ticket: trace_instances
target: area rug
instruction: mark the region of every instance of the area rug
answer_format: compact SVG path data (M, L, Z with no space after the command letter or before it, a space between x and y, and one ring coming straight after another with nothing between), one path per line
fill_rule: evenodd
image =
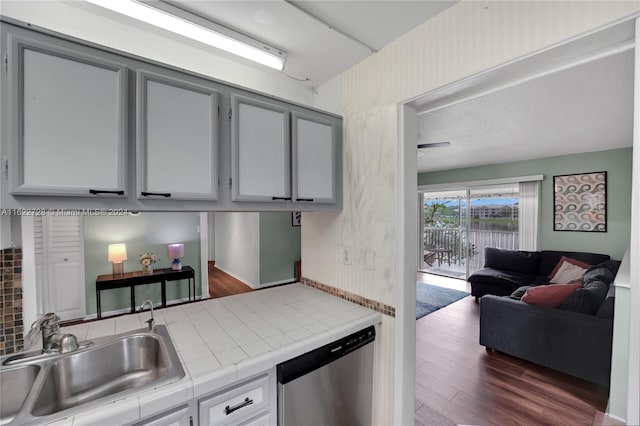
M462 291L446 288L424 283L417 283L416 292L416 320L417 320L429 314L469 295L469 293Z

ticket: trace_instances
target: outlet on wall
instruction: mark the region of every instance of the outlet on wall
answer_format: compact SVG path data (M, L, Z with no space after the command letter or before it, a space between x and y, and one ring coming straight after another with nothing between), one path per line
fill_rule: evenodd
M375 270L375 262L376 252L372 250L366 250L365 253L365 266L367 270Z
M351 265L351 251L349 246L345 246L341 245L337 247L337 261L340 263L347 265Z

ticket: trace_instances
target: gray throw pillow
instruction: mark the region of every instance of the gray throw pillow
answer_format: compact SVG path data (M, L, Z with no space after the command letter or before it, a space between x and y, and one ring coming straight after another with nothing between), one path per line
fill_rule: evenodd
M596 314L603 302L609 289L609 284L601 280L591 279L583 284L583 286L568 296L560 306L560 309L592 315Z

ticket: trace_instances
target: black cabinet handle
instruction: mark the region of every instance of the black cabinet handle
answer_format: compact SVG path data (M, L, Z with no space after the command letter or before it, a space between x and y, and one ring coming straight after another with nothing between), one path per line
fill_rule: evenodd
M296 201L308 202L312 202L315 200L312 198L296 198Z
M291 197L277 197L273 196L272 199L273 200L291 200Z
M156 196L168 198L171 197L171 193L160 193L146 192L145 191L141 192L142 197L143 196Z
M244 401L232 407L231 408L228 404L225 408L225 414L228 415L246 406L253 404L254 402L253 400L247 397L246 397Z
M124 190L101 190L89 189L90 194L94 195L101 194L109 194L120 195L124 195Z

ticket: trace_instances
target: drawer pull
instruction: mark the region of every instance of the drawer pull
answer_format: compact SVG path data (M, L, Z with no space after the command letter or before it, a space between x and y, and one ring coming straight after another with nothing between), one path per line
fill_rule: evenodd
M107 194L124 195L124 191L122 190L101 190L89 189L89 193L93 195L103 194Z
M312 202L315 200L312 198L296 198L296 201L305 202Z
M228 415L246 406L253 404L254 402L253 400L247 397L246 397L244 401L232 407L231 408L228 404L225 408L225 414Z
M277 200L284 200L286 201L291 200L291 197L278 197L274 196L273 195L272 200L276 201Z

